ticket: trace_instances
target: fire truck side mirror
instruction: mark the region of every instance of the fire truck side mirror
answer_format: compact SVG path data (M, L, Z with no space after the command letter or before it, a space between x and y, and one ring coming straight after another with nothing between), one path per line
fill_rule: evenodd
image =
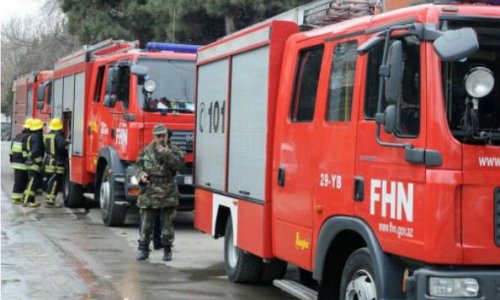
M384 131L387 133L391 134L395 132L396 130L397 125L396 110L396 106L394 105L389 105L385 110L383 113L377 113L375 117L376 123L379 125L383 125Z
M388 64L389 72L388 76L385 80L385 85L384 89L386 101L392 104L397 102L399 98L401 92L401 88L403 73L403 51L402 42L398 40L392 43L388 50Z
M449 62L458 61L466 58L480 48L476 32L471 28L462 28L457 30L451 30L443 32L441 36L434 41L433 45L436 52L439 56L444 62Z
M141 65L133 64L130 68L131 73L139 77L139 78L143 78L147 76L149 72L148 68L145 66Z
M43 103L45 89L45 85L43 84L42 84L38 86L37 91L37 100L38 102L42 102Z

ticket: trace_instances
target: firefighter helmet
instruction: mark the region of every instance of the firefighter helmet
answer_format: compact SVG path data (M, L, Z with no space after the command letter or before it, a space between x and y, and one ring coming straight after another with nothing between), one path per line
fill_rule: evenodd
M52 130L56 131L64 129L63 128L63 124L60 118L53 118L49 123L49 129Z
M24 121L23 126L23 128L28 129L30 129L31 125L34 120L35 119L29 118L28 118Z
M168 130L167 127L161 124L157 124L159 125L155 125L153 129L153 135L159 135L163 134L167 135L168 134Z
M32 131L36 131L42 129L44 125L43 121L39 119L34 119L31 124L30 130Z

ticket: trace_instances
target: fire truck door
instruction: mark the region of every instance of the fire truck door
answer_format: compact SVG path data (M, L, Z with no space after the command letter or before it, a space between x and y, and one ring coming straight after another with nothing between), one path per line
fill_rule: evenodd
M295 66L291 66L289 81L291 94L288 100L279 101L278 115L278 124L276 130L277 150L278 183L273 192L273 249L276 256L307 269L311 268L313 217L313 197L314 185L317 181L314 175L316 171L314 160L315 147L322 143L314 133L317 121L315 114L316 100L322 65L324 46L321 44L312 46L299 51Z
M355 214L367 223L378 238L384 250L394 253L404 253L409 247L418 246L424 237L424 211L426 207L425 191L426 167L424 163L409 163L405 157L405 149L401 147L381 145L376 141L376 124L374 119L377 110L379 73L383 50L382 44L376 49L372 50L364 61L365 77L359 82L364 85L365 95L361 102L362 110L359 116L357 132L355 183L355 191L353 198L355 205ZM380 140L387 143L411 145L415 148L426 149L425 94L426 83L424 67L419 41L409 38L403 42L403 72L399 97L395 106L397 110L397 127L393 133L386 133L381 127ZM390 103L383 97L383 112Z
M97 166L97 161L100 147L104 142L108 134L109 129L106 125L106 123L101 123L101 118L105 93L106 80L105 75L106 66L104 65L97 68L97 76L93 74L92 78L96 81L90 84L94 87L93 92L92 103L90 106L89 120L87 130L89 138L88 146L89 148L87 152L91 155L88 161L90 171L91 170L95 170Z

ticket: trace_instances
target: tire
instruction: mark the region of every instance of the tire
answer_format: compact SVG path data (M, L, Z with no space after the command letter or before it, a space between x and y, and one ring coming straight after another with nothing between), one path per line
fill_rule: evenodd
M231 217L230 216L226 224L225 232L224 251L224 262L226 274L227 274L230 281L237 283L253 283L259 281L263 264L260 258L250 253L244 251L233 245L233 229Z
M82 185L77 184L70 181L70 173L69 164L66 164L66 171L64 175L63 196L63 201L65 206L70 208L74 208L83 207L84 203L83 193L84 189Z
M343 270L341 279L340 296L340 300L351 300L355 299L364 300L377 300L377 284L373 264L369 250L365 247L357 250L352 253L347 260Z
M103 173L101 182L99 190L99 199L101 210L101 214L103 222L106 226L119 226L123 225L125 220L128 208L125 206L115 205L115 201L121 200L116 191L114 181L109 177L108 172L108 168L106 168Z
M284 276L286 272L287 268L287 263L281 260L277 259L273 259L268 263L263 263L263 265L262 272L260 277L260 281L266 283L272 283L273 280L278 279L282 279Z

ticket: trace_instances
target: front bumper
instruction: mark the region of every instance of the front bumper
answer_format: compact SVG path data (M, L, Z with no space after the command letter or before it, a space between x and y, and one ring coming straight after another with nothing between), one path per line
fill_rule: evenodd
M441 268L429 267L427 268L422 268L415 271L412 276L408 278L407 285L407 299L416 300L441 300L450 299L457 300L468 299L466 300L476 299L487 300L500 299L500 267L484 267L484 269L473 268L453 269L447 269ZM477 279L480 288L478 297L458 298L450 298L430 296L428 292L428 283L430 277L437 277L460 278L471 277Z

